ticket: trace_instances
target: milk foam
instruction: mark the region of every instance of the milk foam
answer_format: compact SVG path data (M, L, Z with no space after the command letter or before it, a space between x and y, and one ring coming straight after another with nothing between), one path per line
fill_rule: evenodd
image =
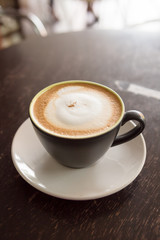
M88 136L92 136L97 134L102 133L113 126L117 122L121 115L122 107L120 102L115 94L104 88L100 86L95 85L91 85L87 83L81 83L69 83L55 86L49 89L39 96L35 102L34 107L34 112L35 120L41 128L50 133L55 134L59 136L74 137L76 138Z
M112 116L112 110L110 102L106 97L96 91L89 91L82 87L78 86L72 86L70 87L65 87L59 90L56 99L52 98L49 101L45 109L44 114L46 119L51 125L55 125L59 127L67 129L86 130L94 129L98 127L103 127L106 125L106 121Z

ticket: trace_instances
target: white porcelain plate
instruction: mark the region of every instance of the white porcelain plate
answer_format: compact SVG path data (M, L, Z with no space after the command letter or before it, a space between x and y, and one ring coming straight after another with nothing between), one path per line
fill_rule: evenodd
M47 194L64 199L77 200L86 200L99 198L110 195L122 189L128 185L138 176L142 169L145 162L146 154L146 146L142 134L137 137L133 140L124 144L112 148L95 164L89 167L81 169L74 169L63 166L58 163L48 154L39 141L36 135L29 119L27 119L18 129L13 140L11 152L14 165L17 170L24 180L37 189ZM122 127L120 133L124 132L133 127L133 122L129 122Z

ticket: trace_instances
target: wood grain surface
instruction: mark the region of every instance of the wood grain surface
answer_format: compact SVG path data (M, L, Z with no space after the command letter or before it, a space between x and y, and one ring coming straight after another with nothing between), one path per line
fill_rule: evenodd
M25 41L19 45L0 51L0 165L0 239L7 240L33 240L54 239L79 240L83 239L92 240L156 240L160 239L160 213L159 209L160 201L160 108L160 100L154 97L148 97L141 94L137 94L119 88L116 83L117 80L155 90L160 92L160 34L156 33L151 34L128 31L86 31L82 32L53 35L43 38L35 38ZM71 79L79 79L99 82L116 90L124 100L126 106L126 110L135 109L142 111L146 117L147 125L144 134L147 146L147 156L145 165L141 173L129 186L117 193L100 199L88 201L68 201L52 197L38 191L25 182L17 172L13 165L10 152L12 140L17 129L28 116L28 107L31 100L38 91L52 83Z

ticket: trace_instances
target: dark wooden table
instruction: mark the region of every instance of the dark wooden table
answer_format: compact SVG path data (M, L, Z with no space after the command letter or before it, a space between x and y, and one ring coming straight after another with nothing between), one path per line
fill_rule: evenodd
M160 193L159 175L160 169L160 101L156 95L146 97L140 87L142 94L137 94L127 91L126 84L133 84L160 92L160 34L156 33L150 34L144 33L113 31L88 31L82 32L54 35L44 38L36 38L26 41L21 44L0 52L0 142L0 239L7 240L22 240L64 239L77 240L81 239L110 240L126 239L133 240L160 240L160 219L159 215ZM110 196L95 200L85 201L70 201L49 196L33 188L20 177L13 165L10 152L12 140L17 129L28 116L28 107L32 98L39 90L52 83L71 79L82 79L94 81L107 85L117 91L125 101L127 110L134 108L143 112L147 120L147 125L144 132L147 148L147 156L145 165L139 176L126 188ZM123 84L122 88L118 87L116 81Z

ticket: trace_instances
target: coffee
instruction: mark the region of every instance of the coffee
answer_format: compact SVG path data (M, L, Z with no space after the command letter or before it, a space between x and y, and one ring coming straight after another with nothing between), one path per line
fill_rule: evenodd
M33 106L33 118L37 125L45 131L52 134L69 138L75 138L90 137L105 132L117 123L121 116L122 110L122 104L118 96L110 90L106 88L96 84L90 84L89 82L77 81L72 81L66 83L56 84L46 89L39 94L35 99Z

